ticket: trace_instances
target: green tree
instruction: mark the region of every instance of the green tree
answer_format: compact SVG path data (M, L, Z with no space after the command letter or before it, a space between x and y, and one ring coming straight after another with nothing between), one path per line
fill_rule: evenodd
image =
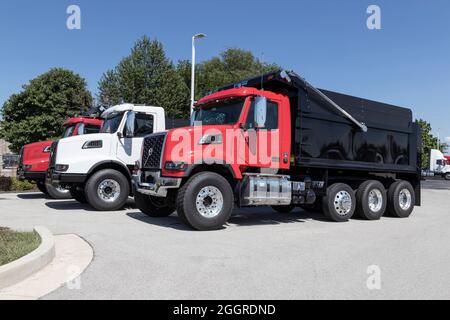
M447 143L440 143L437 137L432 134L432 128L431 124L426 121L422 119L417 120L417 122L420 126L422 130L422 159L421 164L422 168L429 168L430 156L430 151L433 149L440 149L444 154L449 146Z
M28 84L23 86L23 90L19 93L13 95L5 102L1 111L2 115L2 120L0 123L0 137L11 143L11 150L18 152L23 145L30 143L49 139L57 137L62 134L62 123L68 118L78 114L87 109L92 105L92 96L87 87L86 81L78 75L71 71L59 68L54 68L32 80Z
M196 100L212 91L220 86L232 83L248 78L273 71L281 69L281 67L275 64L270 64L262 62L254 56L252 52L237 48L230 48L221 53L218 57L214 57L201 63L196 66ZM178 72L186 84L190 89L191 73L191 62L187 60L183 60L178 63L177 68Z
M101 104L108 105L112 105L122 103L127 103L140 104L165 107L166 116L177 118L186 118L189 114L189 90L185 83L170 60L166 57L163 46L160 42L151 40L145 36L137 41L131 51L130 55L121 60L119 64L112 70L106 72L103 76L99 83L99 99Z

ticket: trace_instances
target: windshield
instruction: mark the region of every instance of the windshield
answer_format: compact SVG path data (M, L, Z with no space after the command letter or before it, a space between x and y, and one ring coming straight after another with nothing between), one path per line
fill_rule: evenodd
M76 126L77 125L70 125L72 126L67 126L63 134L63 138L71 137L73 134L75 130Z
M100 133L112 133L110 134L117 132L123 116L123 113L114 113L105 120L103 125L100 131Z
M202 105L200 109L196 114L195 121L200 122L204 125L219 125L234 124L238 122L241 113L245 102L245 98L236 98L238 99L219 100L209 103Z

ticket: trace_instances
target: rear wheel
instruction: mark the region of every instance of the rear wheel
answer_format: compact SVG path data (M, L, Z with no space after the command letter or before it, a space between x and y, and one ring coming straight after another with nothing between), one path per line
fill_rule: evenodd
M450 180L450 173L446 173L444 176L445 181L446 180Z
M415 192L411 184L407 181L398 181L393 183L389 189L388 196L388 210L390 215L395 217L402 218L406 218L410 216L414 208L415 204Z
M220 175L212 172L202 172L190 178L183 187L179 190L177 198L177 211L182 220L195 229L200 231L215 230L222 228L230 218L234 204L234 197L232 188L226 179Z
M123 208L130 194L130 188L128 179L120 172L112 169L106 169L97 172L92 176L91 176L86 184L85 189L87 201L94 209L101 211L114 211Z
M69 189L64 188L61 186L60 185L56 186L56 187L50 184L46 184L45 186L47 191L47 194L50 198L55 199L71 199L71 195Z
M387 204L387 196L386 191L383 185L379 181L371 180L363 183L359 188L356 195L357 207L356 211L358 215L362 218L369 220L379 220L384 214L386 210Z
M353 189L349 185L342 183L337 183L330 186L327 190L327 195L323 198L322 203L323 211L326 217L331 220L337 222L345 222L349 220L354 214L356 207L356 201Z
M159 218L162 217L167 217L173 214L176 209L174 204L169 202L169 198L163 198L155 197L147 195L137 192L135 192L134 197L137 208L141 210L145 214L151 217Z
M41 191L43 193L48 196L48 194L46 186L44 182L37 182L36 185L40 192Z
M84 190L79 188L75 186L74 186L70 188L70 192L73 199L83 204L86 204L87 202L87 201Z

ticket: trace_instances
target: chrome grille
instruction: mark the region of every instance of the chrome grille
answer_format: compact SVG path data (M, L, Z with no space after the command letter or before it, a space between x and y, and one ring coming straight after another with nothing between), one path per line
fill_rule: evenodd
M144 139L143 152L142 163L144 169L160 169L162 168L161 164L161 160L166 134L158 134L149 136Z

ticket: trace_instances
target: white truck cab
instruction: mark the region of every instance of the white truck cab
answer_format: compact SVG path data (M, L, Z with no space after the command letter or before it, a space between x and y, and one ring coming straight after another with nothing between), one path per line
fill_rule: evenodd
M450 180L450 162L444 155L440 150L436 150L432 149L430 155L430 171L434 173L436 177L437 176L441 176L447 180Z
M46 184L63 185L69 189L74 199L83 203L87 202L97 210L106 211L117 210L123 207L132 191L131 186L132 171L136 161L140 159L143 141L144 137L153 133L165 131L165 113L163 108L159 107L139 106L131 104L124 104L108 108L102 115L104 122L99 134L76 136L62 139L53 144Z

